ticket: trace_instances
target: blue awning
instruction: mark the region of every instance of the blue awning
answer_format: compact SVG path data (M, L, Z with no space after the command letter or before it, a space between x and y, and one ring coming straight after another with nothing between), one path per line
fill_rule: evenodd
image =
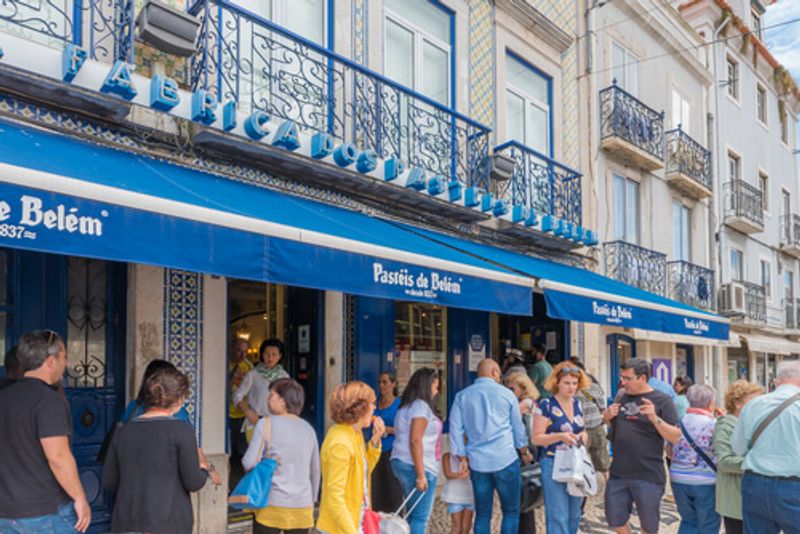
M400 300L427 302L448 306L523 315L532 314L531 280L507 269L420 236L381 219L128 152L100 146L10 122L0 121L0 246L164 266L212 274Z
M631 286L590 271L473 242L430 231L422 230L406 226L405 228L438 243L492 262L497 265L537 279L539 287L543 289L548 315L554 318L629 328L636 328L676 334L729 341L729 321L718 315Z

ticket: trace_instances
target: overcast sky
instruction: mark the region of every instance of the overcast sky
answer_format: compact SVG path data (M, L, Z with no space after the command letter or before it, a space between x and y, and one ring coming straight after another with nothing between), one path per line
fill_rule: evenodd
M766 44L775 57L792 73L795 79L800 81L800 19L800 0L780 0L768 8L764 20L764 26L768 28L766 32ZM784 23L782 25L772 29L768 27ZM798 125L798 137L800 140L800 125Z

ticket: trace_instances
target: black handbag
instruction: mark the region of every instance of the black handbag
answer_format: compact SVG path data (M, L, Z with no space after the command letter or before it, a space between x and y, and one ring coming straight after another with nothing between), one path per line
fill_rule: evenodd
M521 467L521 491L520 512L525 513L529 512L543 505L544 500L543 497L542 474L541 467L537 461Z

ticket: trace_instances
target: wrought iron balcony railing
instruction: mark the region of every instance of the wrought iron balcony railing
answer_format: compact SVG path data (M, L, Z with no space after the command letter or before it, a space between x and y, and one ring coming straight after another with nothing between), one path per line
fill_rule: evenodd
M725 218L740 221L742 224L750 226L754 229L763 229L764 216L762 192L758 189L742 180L733 180L726 183L724 187L724 200Z
M716 302L714 271L685 261L672 261L667 263L669 278L669 297L692 306L708 310L713 310Z
M240 111L262 110L274 118L292 120L302 129L326 132L340 142L352 142L362 150L371 149L381 158L398 157L408 164L482 190L489 190L488 128L442 104L413 91L227 0L198 0L189 11L200 18L201 28L197 51L192 60L191 82L194 90L205 89L215 94L220 101L235 100Z
M616 85L615 79L613 85L600 91L601 140L612 137L619 137L660 160L664 160L664 114L657 112L640 101L632 95Z
M737 281L745 287L745 318L755 322L763 323L767 321L766 302L766 295L765 288L759 284L743 281Z
M785 328L794 330L800 328L800 299L792 298L784 298L783 301L784 314Z
M512 159L515 163L512 179L503 184L496 184L501 198L507 198L514 204L525 206L539 214L550 214L578 225L582 226L582 199L581 182L582 174L516 141L509 141L494 148L494 153L503 155Z
M59 47L70 43L80 46L87 51L92 59L109 63L118 60L133 61L133 49L134 0L66 0L62 2L49 0L40 1L4 0L0 5L0 32L14 34L29 40Z
M696 183L709 190L713 190L711 163L711 152L705 148L686 133L680 127L665 133L666 138L667 174L676 172L692 178Z
M605 267L607 276L636 287L664 296L666 295L667 269L666 255L640 246L622 241L613 241L604 244Z
M785 247L796 247L800 248L800 215L796 214L789 214L780 216L781 238L781 245Z

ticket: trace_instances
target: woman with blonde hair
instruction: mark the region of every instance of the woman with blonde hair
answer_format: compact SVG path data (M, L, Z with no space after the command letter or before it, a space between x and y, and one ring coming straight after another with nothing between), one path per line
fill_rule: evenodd
M729 534L735 534L743 532L742 497L741 491L743 457L736 455L733 451L731 443L731 436L742 408L752 399L763 393L762 387L744 380L738 380L729 386L725 394L725 407L728 413L717 420L713 437L713 447L717 462L716 495L716 511L723 519L725 532Z
M365 512L370 509L369 494L370 476L381 455L381 438L386 430L383 421L377 417L372 420L377 396L371 387L361 381L353 381L336 387L329 400L331 416L335 424L329 430L321 448L322 494L317 528L327 534L357 534L361 532ZM372 439L366 444L362 431L372 425Z
M539 411L534 417L533 443L541 448L540 457L546 516L546 533L551 534L576 534L579 528L583 498L571 496L568 492L566 483L553 481L554 460L557 448L583 443L587 445L588 439L580 401L576 396L578 391L587 389L590 385L590 379L582 369L568 360L557 365L542 385L553 395L539 402Z

